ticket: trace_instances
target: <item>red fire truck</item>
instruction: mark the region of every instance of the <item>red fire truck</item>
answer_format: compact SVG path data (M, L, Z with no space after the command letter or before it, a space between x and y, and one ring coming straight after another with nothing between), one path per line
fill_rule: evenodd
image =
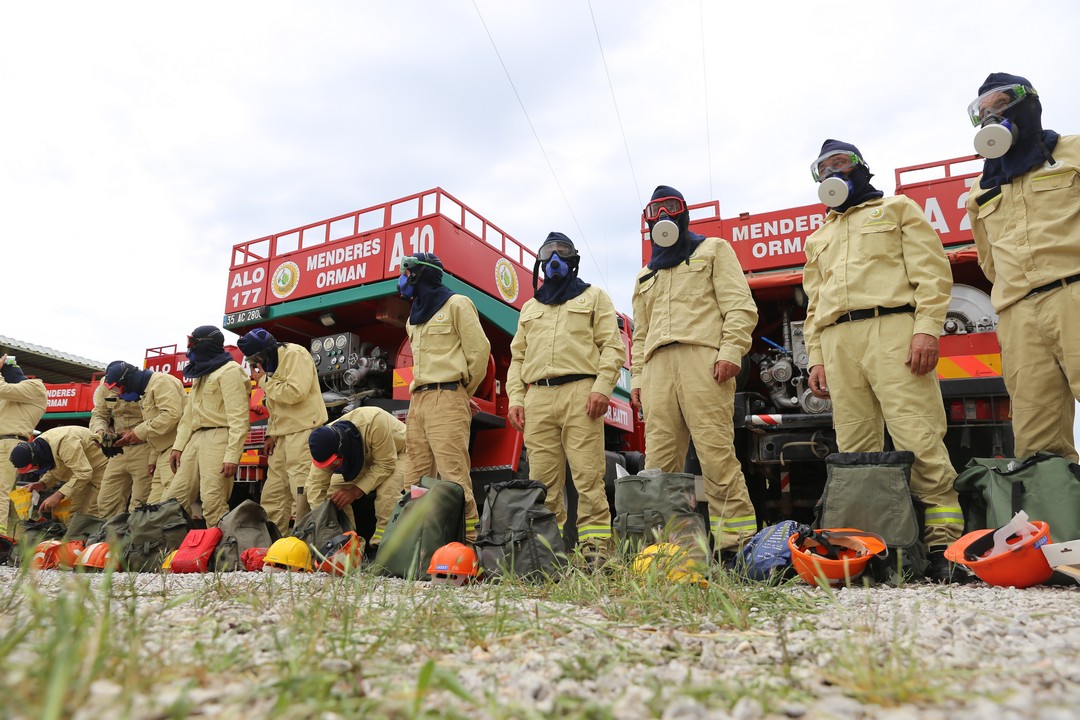
M700 234L727 238L736 250L761 316L738 385L734 416L737 450L761 521L808 516L824 484L826 456L836 448L829 401L816 398L808 391L808 357L802 334L806 297L801 284L805 240L823 221L827 209L820 203L768 213L721 218L717 202L691 206L691 228ZM973 180L981 170L981 159L973 156L896 169L896 191L916 200L941 238L954 273L953 295L940 343L939 375L948 418L946 443L955 466L961 469L972 456L1011 455L1012 443L1009 403L1001 375L1000 349L995 332L997 320L989 299L990 286L979 268L964 204ZM642 262L648 261L651 246L643 225ZM694 471L694 457L687 464Z

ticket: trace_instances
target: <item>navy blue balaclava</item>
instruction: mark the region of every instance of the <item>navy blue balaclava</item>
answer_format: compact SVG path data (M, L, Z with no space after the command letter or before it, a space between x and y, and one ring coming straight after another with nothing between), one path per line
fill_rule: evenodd
M224 337L222 331L213 326L199 326L189 336L188 349L186 355L189 361L183 372L185 377L195 379L209 374L226 364L233 359L231 354L224 350Z
M11 365L5 364L0 367L0 376L2 376L5 382L13 385L28 379L22 370L16 365Z
M679 238L671 247L662 247L653 242L651 258L647 266L653 270L659 270L674 267L683 262L687 262L700 243L706 238L702 235L689 231L689 212L685 210L673 216L662 215L655 220L647 220L648 227L651 232L656 223L665 216L677 224L679 231ZM671 187L661 185L656 188L651 197L650 202L667 197L676 197L682 200L685 206L685 199L680 192Z
M1001 114L1014 124L1018 133L1017 139L1006 154L1000 158L984 160L983 173L979 183L983 190L995 188L1025 173L1044 162L1053 162L1052 154L1059 138L1059 133L1042 129L1041 102L1037 95L1030 95ZM1031 88L1031 84L1026 78L1006 73L990 73L979 89L979 95L1001 86L1019 84Z
M149 381L154 371L149 370L140 370L135 366L120 360L115 360L108 365L104 380L107 386L115 385L119 386L119 398L129 402L137 402L144 394Z
M346 481L352 481L358 476L364 465L365 451L363 440L357 427L350 421L342 420L329 425L314 429L309 436L309 447L313 461L323 463L335 455L341 458L342 464L336 472L340 473Z
M842 213L869 200L883 197L884 193L871 185L870 181L873 176L870 172L864 156L855 145L832 139L828 139L823 143L819 156L820 157L828 153L840 151L853 153L859 157L862 162L857 165L844 176L853 185L846 202L830 209L836 212Z
M427 322L446 302L455 293L442 284L443 266L441 261L434 253L417 253L411 256L426 264L417 265L412 269L409 283L413 288L413 297L409 320L414 326Z
M51 447L45 439L40 437L30 442L19 442L9 455L9 461L17 470L27 466L36 466L38 474L44 474L51 470L55 467L55 462Z
M565 234L551 231L543 243L557 242L569 245L576 252L573 257L564 259L553 253L547 263L543 263L538 257L534 266L534 296L538 302L547 305L560 305L578 296L590 286L578 277L580 258L573 243ZM567 266L561 274L552 272L554 263L560 263ZM544 284L536 289L540 268L544 269Z
M281 345L271 333L262 328L255 328L239 338L237 345L246 358L257 360L265 370L267 374L273 374L278 366L278 349Z

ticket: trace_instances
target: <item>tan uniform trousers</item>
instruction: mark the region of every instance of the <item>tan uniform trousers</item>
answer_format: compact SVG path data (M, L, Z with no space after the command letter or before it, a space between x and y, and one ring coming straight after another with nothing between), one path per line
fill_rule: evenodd
M232 491L233 480L224 476L221 472L228 439L228 428L209 428L195 431L185 446L179 467L165 495L166 499L175 498L188 510L197 494L201 498L204 517L207 527L214 527L223 515L229 511L228 501Z
M171 448L167 448L159 453L155 453L154 449L150 449L150 459L156 458L153 463L155 468L151 481L151 489L147 500L147 504L159 504L165 496L174 476L169 460L171 455Z
M288 533L290 519L295 515L297 521L308 513L309 508L304 486L312 465L308 440L311 430L304 430L276 437L273 452L269 457L267 477L262 490L260 503L266 511L268 519L272 521L283 535Z
M405 453L401 453L398 457L395 470L384 482L374 488L374 507L376 519L376 526L370 541L371 545L380 545L389 519L396 504L401 497L401 492L404 485ZM333 474L330 484L323 499L328 498L340 489L355 487L357 481L345 482L340 474ZM355 529L356 525L355 517L351 505L345 507L345 512Z
M642 400L646 429L646 466L668 472L683 472L690 438L693 439L704 477L705 492L709 507L710 527L716 548L725 551L736 550L757 531L756 516L734 446L733 410L735 385L734 379L718 385L713 375L717 353L715 349L698 345L674 344L657 350L642 368Z
M963 530L963 516L953 484L956 475L943 440L946 429L946 418L939 384L935 372L915 376L905 364L913 332L914 318L909 314L894 314L822 328L821 340L827 383L833 404L833 420L839 451L844 452L878 452L884 449L884 429L886 425L897 450L913 452L915 456L911 476L911 493L927 506L924 539L929 546L946 545L959 538Z
M412 393L406 425L406 460L403 483L405 487L417 484L422 476L434 477L438 473L439 478L457 483L465 490L466 538L470 541L475 540L479 516L473 492L470 470L469 442L472 417L467 392L460 386L455 390L435 389Z
M17 519L13 514L9 523L9 513L11 513L9 493L14 489L18 474L14 466L10 463L9 458L11 452L20 441L19 439L2 439L0 443L0 534L13 535L15 528L14 524Z
M1004 308L1000 314L997 332L1002 350L1003 377L1010 397L1016 457L1022 457L1041 451L1053 452L1077 462L1078 456L1074 439L1075 400L1080 398L1080 283L1073 284L1027 298Z
M151 450L147 443L124 447L122 453L109 459L103 476L98 498L98 511L103 518L111 518L148 501L151 492L152 478L147 472L150 464Z
M578 493L577 528L579 542L611 538L611 519L604 481L606 466L604 451L604 432L603 417L591 421L584 410L594 382L591 378L552 387L533 385L528 388L524 401L525 419L524 441L528 451L530 476L548 489L545 506L555 513L560 529L568 519L564 495L566 465L569 464L575 487Z

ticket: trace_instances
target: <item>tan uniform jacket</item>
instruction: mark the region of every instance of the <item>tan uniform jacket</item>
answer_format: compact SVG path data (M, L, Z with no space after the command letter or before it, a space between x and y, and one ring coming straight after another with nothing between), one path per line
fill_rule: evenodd
M299 345L287 343L278 348L278 366L273 374L266 374L260 380L259 384L265 392L266 405L270 412L268 431L270 436L277 437L315 428L325 423L328 417L320 389L316 367L307 350Z
M968 195L967 209L982 271L993 284L991 299L995 310L999 312L1026 296L1031 290L1057 280L1080 273L1080 136L1061 136L1052 154L1058 165L1049 168L1045 163L1001 186L1000 192L989 198L977 178Z
M546 305L534 299L528 300L522 308L517 329L511 345L512 358L507 375L507 390L510 406L523 406L527 385L542 379L578 374L597 375L591 390L609 397L619 378L620 370L626 359L626 351L619 333L614 305L605 291L591 285L581 294L560 305Z
M247 375L238 363L231 360L208 375L194 380L172 449L183 451L193 432L205 428L228 428L228 438L224 456L224 463L238 463L250 425L249 416L250 383Z
M831 325L846 311L912 305L916 308L913 333L939 336L947 315L952 284L951 269L940 240L917 203L903 195L867 201L843 213L829 212L822 226L807 239L803 284L809 300L804 330L809 356L809 367L824 364L819 335L822 329Z
M414 359L413 378L410 390L418 386L433 383L461 382L471 397L485 377L490 350L490 343L482 328L476 308L470 299L463 295L455 294L426 322L415 326L410 322L406 325Z
M139 439L149 443L155 452L160 453L172 447L187 399L182 382L178 378L166 373L154 372L149 380L141 402L143 419L134 429L134 433Z
M42 476L41 481L50 488L62 481L66 484L58 491L65 497L70 497L81 483L90 481L96 470L104 466L107 461L100 448L100 436L81 426L62 426L45 431L40 437L48 443L51 449L55 464L54 468Z
M0 435L17 435L29 438L47 409L47 393L43 381L36 379L28 379L18 383L8 383L0 376ZM1 462L7 462L7 458L0 458Z
M386 411L375 407L361 407L346 414L337 421L345 420L350 422L359 430L365 448L364 465L354 482L365 494L369 494L395 472L399 456L405 449L406 425ZM319 468L313 465L308 480L308 488L320 487L324 491L330 484L333 473L327 469Z
M93 399L94 403L89 424L90 430L100 435L110 432L119 433L133 428L143 421L142 411L139 402L131 402L120 399L119 394L107 388L102 378L95 390Z
M751 334L757 323L757 309L734 251L727 241L719 238L708 238L700 243L689 260L671 268L654 271L645 266L638 275L632 297L634 320L631 375L633 388L641 388L641 369L658 348L673 342L711 347L717 351L715 361L723 360L738 365L751 345Z

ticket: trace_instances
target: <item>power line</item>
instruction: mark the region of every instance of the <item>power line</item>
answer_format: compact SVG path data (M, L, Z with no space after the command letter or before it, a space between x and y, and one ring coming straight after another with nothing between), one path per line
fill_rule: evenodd
M588 5L607 81L615 110L620 131L626 153L634 184L639 206L644 206L643 197L637 180L627 139L613 87L605 55L592 6L591 0L589 0Z
M605 289L610 294L610 289L598 262L578 221L576 215L542 143L502 57L478 6L476 0L473 0L473 4L482 25L524 115L552 176L556 184L577 229L578 235L582 240L597 271Z
M705 52L705 26L704 19L703 0L699 0L699 13L700 21L699 25L701 40L702 62L705 103L706 132L709 191L710 199L715 198L713 186L712 153L711 150L711 135L709 115L709 97L707 75L707 66Z

